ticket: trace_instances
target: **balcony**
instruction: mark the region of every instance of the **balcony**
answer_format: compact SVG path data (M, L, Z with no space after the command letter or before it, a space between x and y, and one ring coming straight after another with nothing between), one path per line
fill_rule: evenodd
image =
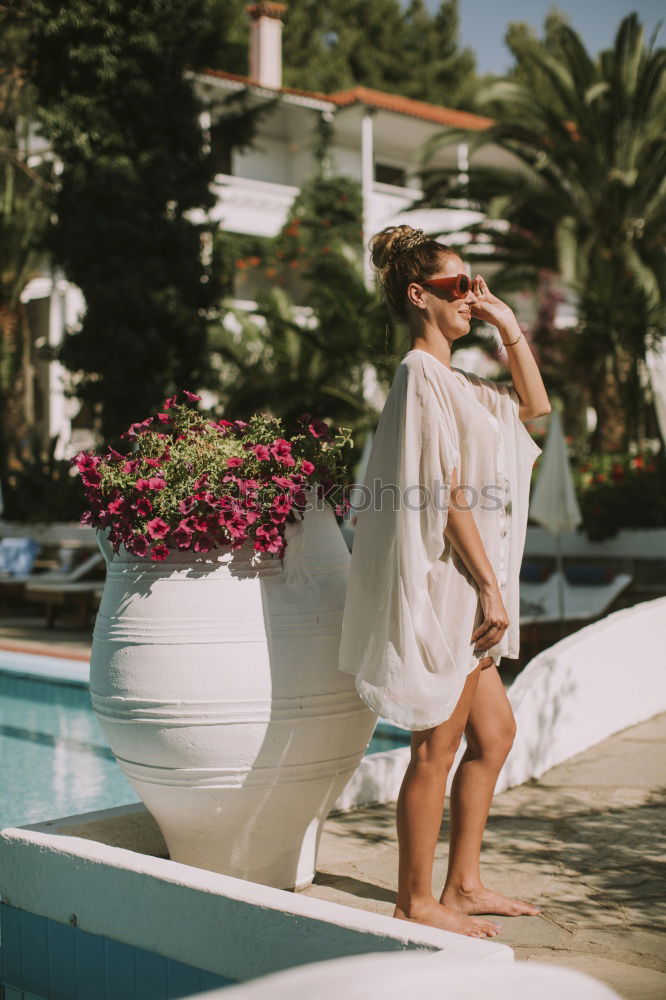
M217 203L211 213L211 218L227 231L260 236L276 236L285 221L290 208L299 191L299 187L218 173L211 188L217 196ZM423 194L418 188L401 187L375 182L366 209L365 232L370 234L390 225L408 224L432 233L449 233L482 218L481 213L464 207L453 209L409 209L409 206Z
M299 192L298 187L223 174L217 174L211 187L218 199L209 216L226 231L259 236L276 236L285 221L290 207Z

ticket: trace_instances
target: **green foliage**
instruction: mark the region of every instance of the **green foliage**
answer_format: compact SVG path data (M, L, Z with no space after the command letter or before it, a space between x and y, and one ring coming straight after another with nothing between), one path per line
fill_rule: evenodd
M138 5L112 0L102 5L90 0L26 0L24 11L29 30L28 69L37 89L42 127L62 165L55 205L57 220L47 241L54 258L83 292L87 306L81 329L66 337L60 357L68 368L81 374L76 394L95 408L104 438L111 439L144 407L156 404L166 391L188 383L203 384L207 374L206 311L217 291L201 260L202 240L209 226L192 220L191 213L208 210L214 199L208 188L211 164L202 149L197 102L185 73L205 26L205 6L198 0L148 0Z
M236 259L236 269L240 276L235 295L245 298L243 276L252 274L257 307L252 316L221 302L219 316L210 334L220 376L220 389L227 414L246 419L260 400L267 411L289 422L304 410L354 429L356 447L362 447L364 434L376 424L376 414L365 399L363 389L364 373L369 359L382 360L379 352L385 319L377 294L366 286L362 270L361 209L360 185L350 178L315 176L304 183L278 236L268 240L220 235L217 241L219 252L226 255L230 248L242 248L242 255ZM232 332L229 313L233 314L239 331ZM297 302L308 303L299 309Z
M51 440L45 453L38 435L32 431L29 435L28 447L23 449L21 465L9 470L3 486L3 497L4 505L3 518L9 521L32 522L47 522L78 521L83 512L84 505L78 480L72 473L71 462L55 457L57 438Z
M453 107L470 107L477 84L474 53L469 49L459 50L459 0L444 0L433 15L423 0L412 0L405 7L397 0L331 0L324 4L316 0L290 0L284 22L283 41L283 81L286 86L326 93L361 85ZM205 55L202 64L243 75L248 74L247 55L249 24L245 0L210 0L207 9L220 27L216 49L214 32L209 31L200 54Z
M540 95L540 99L561 115L566 113L557 88L552 86L549 75L540 68L539 53L546 50L555 61L566 60L566 53L562 41L561 28L569 23L567 16L556 8L552 8L544 18L543 39L539 38L532 26L522 22L510 22L507 28L504 40L515 60L506 78L523 86ZM491 100L485 105L489 114L493 109ZM496 110L501 114L501 103Z
M573 474L583 521L581 526L590 540L599 541L612 537L622 528L663 528L666 524L666 459L664 455L615 453L611 454L593 454L573 468Z
M565 361L584 377L587 401L598 413L595 447L612 452L638 438L645 417L639 370L648 340L666 335L666 259L663 253L666 225L666 49L654 49L654 35L647 45L637 15L631 14L618 27L613 48L592 59L575 31L556 17L550 20L547 42L514 38L517 69L512 80L497 81L480 96L481 106L496 117L495 125L473 137L456 129L444 129L425 149L423 162L424 204L453 207L462 197L488 215L482 222L469 226L476 264L486 261L501 265L493 279L494 291L500 295L520 287L535 288L540 270L558 271L577 301L578 321ZM467 184L457 182L457 171L432 168L431 158L438 148L462 140L469 142L471 167ZM484 166L473 163L476 150L493 143L511 156L512 166Z

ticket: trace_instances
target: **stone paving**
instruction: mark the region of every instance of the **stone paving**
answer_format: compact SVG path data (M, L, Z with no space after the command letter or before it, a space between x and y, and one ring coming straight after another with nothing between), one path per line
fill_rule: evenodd
M666 991L666 713L619 733L551 770L541 777L495 797L484 839L481 873L487 886L545 907L539 917L503 917L498 940L514 948L516 959L548 962L580 970L610 985L624 1000L663 1000ZM362 808L330 817L323 833L315 882L303 892L316 897L392 915L398 855L394 821L395 804ZM435 891L444 883L447 859L448 822L445 816L435 863Z

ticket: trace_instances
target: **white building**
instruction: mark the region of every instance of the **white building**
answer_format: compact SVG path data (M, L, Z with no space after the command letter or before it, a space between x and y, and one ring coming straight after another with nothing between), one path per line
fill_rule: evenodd
M318 116L325 116L332 127L331 172L355 178L362 186L364 246L372 233L388 225L407 223L424 229L451 245L465 241L458 231L481 216L462 205L454 210L409 209L422 194L418 187L419 158L424 143L446 125L460 126L472 133L485 129L491 121L481 116L359 86L330 94L313 93L282 86L281 17L286 9L282 4L263 1L247 8L251 18L248 77L243 77L210 68L194 75L194 85L206 108L201 123L220 168L212 184L218 199L210 215L225 231L266 236L277 235L304 180L313 173L316 165L313 146ZM57 363L34 363L35 420L45 445L52 436L59 435L57 454L62 458L92 444L89 417L81 412L78 401L65 399L66 372ZM82 293L61 274L46 271L27 285L21 298L28 306L36 343L56 346L77 323L85 307ZM279 95L279 103L261 121L253 148L245 152L224 148L223 129L215 130L223 99L235 91L246 90L251 105ZM471 163L466 142L440 150L431 165L455 166L462 176L479 164L491 161L496 165L510 159L500 148L487 146L475 153ZM239 288L235 304L250 311L256 303L245 278L242 292ZM374 280L366 258L366 280Z

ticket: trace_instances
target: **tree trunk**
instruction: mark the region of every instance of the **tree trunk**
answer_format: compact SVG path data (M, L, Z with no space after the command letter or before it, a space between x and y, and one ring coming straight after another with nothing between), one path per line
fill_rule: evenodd
M593 405L597 415L597 424L592 436L592 450L608 453L624 451L626 444L626 434L625 403L618 380L613 356L605 356L597 370L597 376L590 385Z
M0 306L0 472L4 486L12 468L17 468L21 462L21 440L26 437L27 428L24 409L24 389L23 342L19 312L8 305Z

